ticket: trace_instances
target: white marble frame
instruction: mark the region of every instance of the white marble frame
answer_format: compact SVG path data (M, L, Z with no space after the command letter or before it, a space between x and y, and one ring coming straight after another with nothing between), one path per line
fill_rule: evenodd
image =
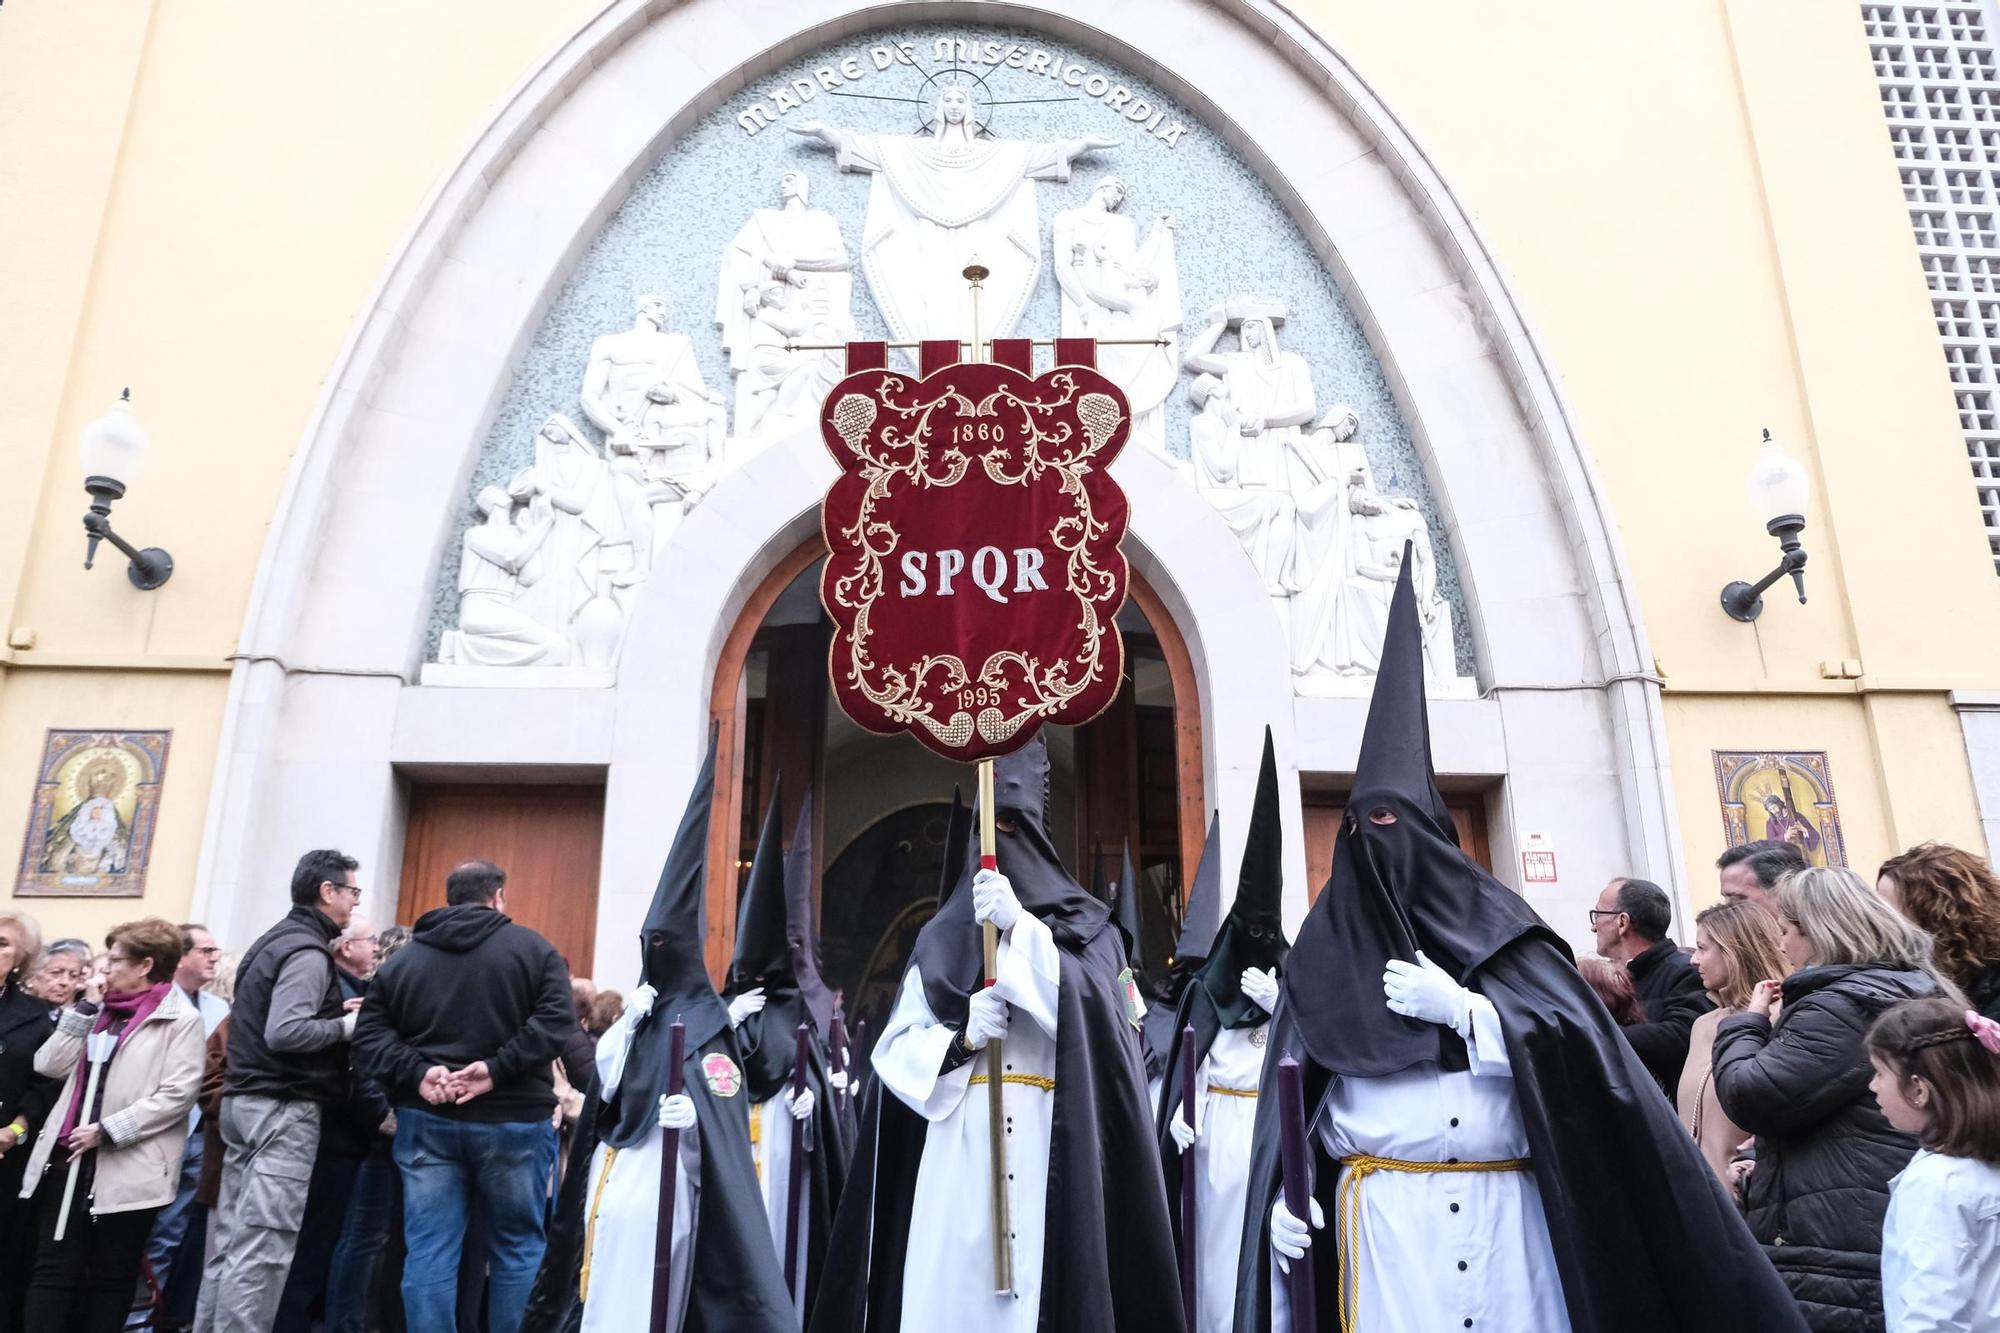
M529 76L430 199L342 354L296 456L253 587L229 695L195 893L195 912L235 939L248 939L282 909L291 864L302 848L336 844L364 858L366 881L391 898L402 852L402 772L605 777L607 811L595 965L619 972L701 747L711 676L730 623L760 579L810 531L827 461L809 437L774 445L706 498L635 614L612 690L459 690L415 686L432 594L473 464L522 352L591 240L669 143L750 81L803 53L887 23L923 21L1012 23L1100 53L1147 78L1224 135L1285 203L1359 315L1430 475L1467 594L1484 698L1433 705L1440 772L1491 787L1493 853L1504 877L1516 863L1516 830L1554 834L1565 880L1530 897L1571 936L1605 875L1634 872L1671 885L1687 913L1659 690L1607 504L1543 354L1464 210L1399 122L1319 35L1275 0L965 0L873 5L843 0L613 0ZM1131 556L1173 613L1202 679L1207 793L1226 812L1247 807L1262 722L1272 723L1287 771L1351 771L1366 701L1294 698L1281 633L1227 534L1163 465L1136 452L1120 468L1135 503ZM1288 918L1302 913L1306 892L1295 785L1286 784Z

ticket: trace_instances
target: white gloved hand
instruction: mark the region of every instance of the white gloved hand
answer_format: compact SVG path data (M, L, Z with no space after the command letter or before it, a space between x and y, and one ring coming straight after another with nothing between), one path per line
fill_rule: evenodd
M657 999L657 990L649 984L642 983L628 994L625 1001L625 1008L639 1016L649 1015Z
M658 1116L658 1126L664 1130L685 1130L693 1127L697 1121L693 1101L685 1093L662 1096Z
M1451 1027L1463 1035L1468 1025L1470 993L1419 951L1416 965L1391 958L1384 973L1384 987L1388 1008L1393 1012L1427 1022Z
M802 1121L807 1119L812 1115L815 1104L815 1094L808 1088L801 1091L795 1099L788 1088L784 1095L785 1103L793 1119Z
M835 1071L828 1074L828 1085L837 1093L845 1093L849 1086L849 1075L844 1071Z
M967 1020L962 1034L965 1044L973 1050L983 1049L991 1040L1005 1038L1009 1030L1010 1014L1008 1006L991 987L974 993L969 997Z
M1281 1197L1274 1204L1271 1215L1270 1238L1280 1272L1289 1273L1289 1261L1301 1258L1312 1244L1311 1229L1324 1228L1324 1216L1320 1205L1316 1199L1310 1201L1311 1230L1290 1212Z
M1009 880L996 870L982 869L976 873L973 883L975 921L983 923L990 920L1001 932L1010 929L1019 919L1022 909Z
M1177 1109L1169 1127L1169 1134L1179 1151L1185 1153L1198 1137L1198 1129L1187 1122L1184 1106Z
M728 1002L728 1016L732 1028L737 1027L749 1016L759 1013L764 1009L766 1002L763 988L759 987L748 990Z
M1241 975L1238 985L1243 994L1267 1014L1274 1012L1279 992L1279 986L1274 969L1246 968Z

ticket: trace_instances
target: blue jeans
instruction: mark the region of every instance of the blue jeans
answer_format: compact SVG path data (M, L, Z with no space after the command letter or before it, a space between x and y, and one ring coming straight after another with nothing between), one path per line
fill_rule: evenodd
M333 1253L325 1300L325 1324L327 1333L367 1333L368 1304L377 1260L387 1244L398 1188L398 1168L390 1151L373 1152L361 1166L349 1203L343 1229Z
M463 1238L475 1209L484 1230L488 1276L489 1333L516 1333L544 1254L548 1191L555 1164L558 1137L549 1119L507 1123L466 1123L412 1108L398 1108L394 1155L403 1185L406 1258L402 1290L409 1333L456 1333L457 1285Z

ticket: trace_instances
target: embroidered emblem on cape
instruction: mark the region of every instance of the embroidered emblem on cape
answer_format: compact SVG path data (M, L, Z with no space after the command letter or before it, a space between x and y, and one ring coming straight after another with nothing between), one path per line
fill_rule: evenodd
M1249 1039L1253 1047L1261 1049L1266 1044L1268 1029L1268 1025L1260 1025L1251 1031Z
M1128 966L1118 975L1118 983L1128 1022L1136 1029L1141 1028L1147 1008L1142 998L1136 982L1134 970Z
M728 1056L718 1051L703 1057L700 1067L709 1091L717 1097L734 1097L741 1087L740 1071Z

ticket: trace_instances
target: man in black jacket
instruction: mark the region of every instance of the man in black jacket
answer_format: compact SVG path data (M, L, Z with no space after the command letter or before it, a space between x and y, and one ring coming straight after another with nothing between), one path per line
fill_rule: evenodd
M238 969L219 1122L225 1152L220 1197L211 1221L215 1240L204 1273L195 1326L203 1333L269 1333L294 1256L326 1109L345 1100L349 1079L349 1044L357 1022L338 986L330 946L350 919L363 892L354 879L359 862L333 849L306 852L295 868L291 886L292 910L246 950Z
M485 1237L489 1270L488 1321L489 1333L515 1333L543 1253L546 1194L556 1154L552 1066L575 1019L567 968L548 940L506 918L505 872L488 861L460 865L447 879L446 905L419 918L411 943L379 970L364 1005L356 1041L361 1071L379 1081L396 1107L395 1158L404 1184L406 1257L402 1294L412 1328L454 1328L462 1241L475 1209Z
M1600 956L1626 966L1645 1020L1621 1029L1670 1102L1676 1098L1694 1021L1713 1007L1698 973L1670 935L1671 901L1658 885L1642 879L1620 877L1608 882L1590 916Z

